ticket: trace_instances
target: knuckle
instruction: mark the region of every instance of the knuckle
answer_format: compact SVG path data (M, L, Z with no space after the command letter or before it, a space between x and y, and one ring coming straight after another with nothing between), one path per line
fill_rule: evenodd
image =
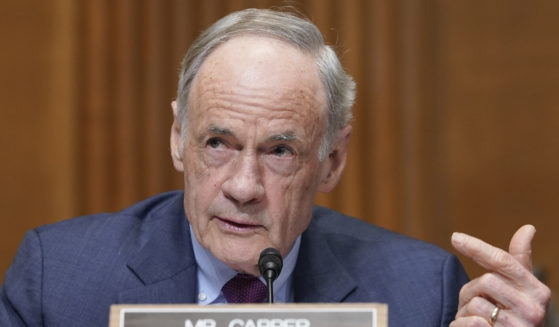
M531 324L536 325L540 323L544 320L546 313L546 305L532 301L524 301L518 308L518 316L522 321L527 322Z
M498 324L499 326L514 327L526 327L525 321L522 321L515 317L508 315L499 315L497 319Z
M468 320L467 327L485 327L487 322L488 321L486 321L480 317L476 316L477 317L472 317L472 319Z
M552 293L549 287L544 284L541 284L540 292L539 296L539 300L546 305L550 302Z
M502 266L507 265L510 260L508 260L509 254L504 251L499 249L495 249L497 250L492 251L490 256L491 256L492 263L493 262L500 266Z
M499 268L502 271L507 275L514 276L521 276L527 273L527 271L516 259L512 258L510 254L504 251L500 250L494 252L492 257L493 261Z
M473 291L475 288L476 281L474 280L473 280L463 285L459 292L459 298L462 304L464 304L468 301L470 300L473 295Z
M468 285L471 283L468 283L466 284L460 289L459 293L459 297L460 299L464 299L467 294Z
M479 277L479 282L482 288L486 289L492 287L496 286L495 285L498 281L498 279L494 274L490 273L486 273Z
M475 297L468 303L467 307L467 311L472 314L479 314L483 313L485 306L485 300L484 300L479 297Z
M449 326L450 327L459 327L457 326L464 327L483 327L485 322L479 319L481 318L477 317L461 317L452 322Z
M526 312L526 316L525 317L527 321L531 323L536 324L540 323L544 318L546 312L544 307L540 305L534 305Z
M453 327L454 326L459 327L457 326L464 327L486 327L487 320L481 317L480 318L480 313L477 309L473 309L471 303L468 303L469 309L465 310L467 308L463 308L460 313L456 316L456 318L449 326Z

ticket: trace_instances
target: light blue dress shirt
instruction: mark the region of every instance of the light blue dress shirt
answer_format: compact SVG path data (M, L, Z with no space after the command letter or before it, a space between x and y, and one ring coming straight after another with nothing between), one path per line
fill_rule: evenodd
M213 256L210 251L201 246L194 235L191 227L190 229L191 237L194 253L198 268L197 274L198 280L198 294L197 299L199 304L210 304L227 303L225 298L221 291L223 285L237 274L238 272L228 266ZM274 302L281 303L288 303L293 302L292 275L297 260L300 244L300 235L294 243L293 247L285 258L283 258L283 268L279 276L274 282ZM259 278L265 283L264 278Z

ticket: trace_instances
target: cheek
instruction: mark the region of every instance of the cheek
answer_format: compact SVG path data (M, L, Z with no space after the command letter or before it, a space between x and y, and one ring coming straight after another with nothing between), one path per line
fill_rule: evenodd
M185 211L190 221L194 219L198 220L202 219L204 213L207 209L216 195L217 186L217 182L215 179L216 174L212 174L212 172L204 163L200 158L200 152L196 151L191 152L186 154L187 156L183 162L185 167L184 172Z
M201 185L200 183L210 179L211 176L204 148L198 147L193 144L186 144L183 163L184 167L184 177L186 185L195 188Z
M293 176L286 178L277 178L269 185L273 185L274 189L269 195L271 210L271 214L274 218L277 229L277 238L286 238L290 241L306 229L310 219L315 196L318 185L318 167L315 165L310 165L311 168L306 169Z
M184 160L184 180L185 192L188 191L196 196L197 192L191 192L198 186L200 186L200 182L208 177L201 168L200 162L195 158L191 158L196 155L190 154L188 158Z
M265 180L267 181L267 188L268 198L274 205L275 209L279 211L283 210L284 216L289 215L300 210L312 207L319 183L320 179L320 173L322 166L318 160L304 160L296 163L296 167L293 173L287 176L279 175L274 172L270 172Z
M289 200L293 203L297 203L299 207L303 205L308 205L314 203L314 198L318 188L321 166L314 161L310 163L306 162L300 164L301 169L295 175L291 177L283 187L282 192L287 195L291 195Z

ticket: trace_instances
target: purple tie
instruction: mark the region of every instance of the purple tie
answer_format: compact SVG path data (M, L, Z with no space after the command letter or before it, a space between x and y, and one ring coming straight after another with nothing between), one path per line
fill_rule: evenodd
M238 274L230 280L223 286L222 291L228 303L261 303L266 299L267 289L264 283L256 277L246 274Z

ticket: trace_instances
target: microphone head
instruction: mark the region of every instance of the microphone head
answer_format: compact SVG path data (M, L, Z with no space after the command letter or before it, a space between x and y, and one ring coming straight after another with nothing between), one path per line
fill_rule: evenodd
M261 275L265 278L269 278L273 281L278 277L281 271L283 266L283 262L282 257L278 250L274 248L266 248L261 252L258 264Z

